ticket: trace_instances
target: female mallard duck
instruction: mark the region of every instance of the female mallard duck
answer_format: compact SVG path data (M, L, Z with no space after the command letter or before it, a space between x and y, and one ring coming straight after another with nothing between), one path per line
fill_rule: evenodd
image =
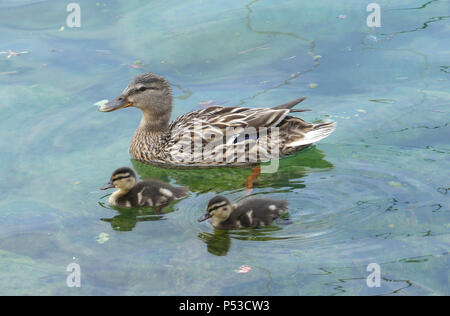
M226 197L222 196L217 196L209 201L206 212L198 221L201 222L210 219L213 226L222 229L236 229L244 227L260 227L269 225L283 213L287 211L287 201L279 200L256 198L249 198L236 205L232 205Z
M109 182L99 189L104 190L111 188L119 188L109 198L109 202L112 206L129 207L162 206L174 200L180 199L187 196L188 192L187 188L183 187L176 187L157 180L149 180L137 182L135 173L131 168L123 167L114 171Z
M316 124L309 123L299 118L287 115L288 113L306 111L292 109L295 105L304 100L304 97L273 108L253 108L212 106L182 115L169 124L172 108L172 95L169 83L163 78L151 73L145 73L135 77L118 98L103 105L98 110L102 112L108 112L132 106L141 109L143 115L140 124L133 137L130 147L130 155L137 160L158 165L165 165L169 167L204 167L242 165L248 165L292 154L307 147L331 134L335 128L335 122Z

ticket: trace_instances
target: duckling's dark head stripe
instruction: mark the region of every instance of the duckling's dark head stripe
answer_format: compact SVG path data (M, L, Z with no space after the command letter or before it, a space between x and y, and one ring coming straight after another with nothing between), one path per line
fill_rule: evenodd
M114 171L111 177L111 181L120 180L119 178L133 177L137 177L136 176L134 172L131 168L126 167L122 167Z
M130 173L126 173L128 174L119 174L115 175L112 177L112 181L116 181L127 178L131 177Z
M211 204L208 208L209 213L210 212L227 205L228 203L224 201L222 202L216 203L212 205Z
M230 204L229 200L226 197L222 196L216 196L209 201L207 208L208 211L212 211L220 207L222 207L228 204Z

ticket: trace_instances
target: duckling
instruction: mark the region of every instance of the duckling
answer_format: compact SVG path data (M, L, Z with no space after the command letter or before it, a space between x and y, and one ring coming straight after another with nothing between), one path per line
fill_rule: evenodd
M187 187L176 187L157 180L148 180L137 182L136 174L131 168L123 167L114 171L109 182L100 188L102 190L113 188L119 188L109 198L109 202L112 206L129 207L159 206L167 204L171 201L180 199L186 197L188 193Z
M170 84L162 77L149 72L137 76L131 81L119 97L99 107L100 112L109 112L128 107L138 107L142 112L142 119L132 139L129 149L130 154L133 159L156 165L164 165L168 167L209 167L243 165L249 165L293 154L330 135L335 130L336 122L330 122L315 124L307 122L290 114L310 110L304 109L292 109L306 98L300 98L275 107L268 108L228 107L216 105L187 113L177 118L169 124L171 115L173 99ZM245 148L245 150L238 150L234 157L212 159L210 152L221 153L224 145L236 148ZM192 155L190 150L193 143L200 144L201 154L197 151ZM270 151L266 153L267 148L266 142L272 142ZM229 137L228 129L239 131ZM279 134L275 132L273 140L270 136L273 130L278 130ZM256 130L267 130L267 134L256 132ZM218 137L222 138L222 142L218 141Z
M249 198L236 205L232 205L226 197L222 196L217 196L209 201L206 212L197 222L201 222L211 218L211 223L214 227L222 229L235 229L245 227L261 227L269 225L283 213L287 211L287 201L270 199L254 198Z

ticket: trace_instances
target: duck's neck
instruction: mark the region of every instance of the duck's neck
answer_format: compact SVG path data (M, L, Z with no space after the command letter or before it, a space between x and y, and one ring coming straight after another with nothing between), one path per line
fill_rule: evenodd
M118 199L122 197L128 193L129 191L130 190L119 189L111 194L109 198L109 203L114 206L117 206L118 204Z
M130 147L130 153L133 158L138 160L145 161L164 160L167 154L165 150L167 146L167 142L169 130L169 124L172 108L172 97L169 89L167 93L162 95L158 100L154 101L152 106L140 107L142 114L142 118L138 128L133 137Z
M162 115L156 115L152 112L143 110L141 122L133 137L130 146L130 155L135 159L142 161L155 161L164 160L167 154L164 150L166 149L169 130L170 111L168 111Z
M219 227L225 223L230 219L231 214L233 210L234 209L232 205L228 205L226 210L224 210L217 215L216 215L211 218L211 222L215 227Z
M172 108L172 96L170 90L167 92L153 98L151 103L146 106L140 107L142 114L142 118L139 126L138 131L142 133L157 134L164 134L168 130L169 124Z
M142 110L142 118L137 131L140 133L152 134L156 135L160 134L164 134L168 130L169 122L171 111L168 111L168 113L162 113L162 115L149 110Z

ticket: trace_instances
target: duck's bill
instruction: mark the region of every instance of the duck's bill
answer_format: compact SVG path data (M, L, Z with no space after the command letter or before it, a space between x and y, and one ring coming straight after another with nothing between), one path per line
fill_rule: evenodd
M202 222L212 217L211 216L208 212L206 213L201 217L197 219L198 222Z
M99 107L99 111L104 112L109 112L114 111L119 109L124 108L131 106L132 106L132 103L127 100L127 98L121 96L117 98L106 103Z
M109 182L105 184L98 189L102 190L106 190L112 188L114 188L115 187L113 183L111 182Z

